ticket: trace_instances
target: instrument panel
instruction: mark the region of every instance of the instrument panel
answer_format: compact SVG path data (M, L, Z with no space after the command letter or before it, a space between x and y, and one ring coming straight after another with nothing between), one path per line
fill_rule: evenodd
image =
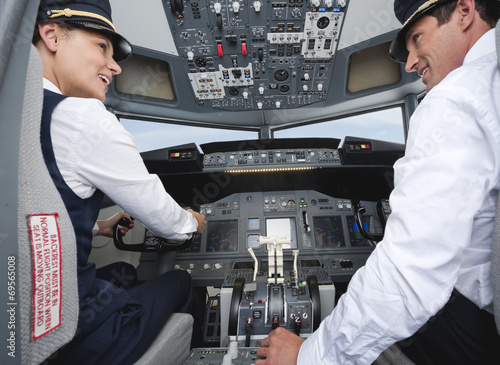
M387 142L346 137L343 148L338 148L340 140L327 138L273 139L215 142L201 145L202 154L194 143L142 153L148 171L158 174L165 182L167 191L176 198L183 197L183 205L198 210L205 215L207 222L203 235L196 235L185 250L186 244L176 251L175 268L190 272L196 286L232 287L235 279L242 277L248 282L255 281L255 263L250 248L258 261L258 277L269 268L268 247L261 244L263 237L290 237L290 242L283 246L283 267L285 271L296 271L302 278L312 275L318 278L319 285L328 285L334 282L348 282L356 270L363 266L383 234L383 230L390 208L384 196L390 191L391 166L401 154L401 147ZM145 242L151 252L161 250L162 242L146 229ZM160 257L157 262L158 272L172 268L173 263ZM297 270L294 267L293 250L298 250Z
M267 246L260 244L260 236L291 236L290 244L283 246L283 258L285 266L290 266L293 259L292 254L293 250L300 250L298 259L300 270L306 274L314 272L321 282L331 282L332 278L336 280L347 280L364 262L375 247L376 243L363 237L355 221L351 201L347 199L333 197L311 190L236 193L213 203L200 205L200 212L206 216L207 223L204 233L195 237L192 244L184 251L178 251L176 257L176 268L188 270L195 282L201 282L205 285L232 285L230 278L241 276L249 277L253 274L254 262L248 250L250 247L260 263L260 270L266 271L268 258ZM373 233L380 233L382 229L376 210L376 202L362 202L367 212L362 216L364 229Z

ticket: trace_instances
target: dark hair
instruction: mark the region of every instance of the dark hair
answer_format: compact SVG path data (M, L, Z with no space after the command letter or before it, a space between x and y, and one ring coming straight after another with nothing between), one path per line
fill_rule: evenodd
M56 23L61 29L67 33L68 33L75 29L77 27L69 23L61 21L54 21L50 23ZM40 26L38 22L35 26L33 35L32 40L32 45L36 45L41 39L38 26Z
M476 9L479 13L482 19L493 29L496 25L496 24L500 17L500 2L497 0L476 0Z
M483 20L491 27L489 28L494 28L497 22L500 17L500 1L496 0L475 0L475 7L479 14L482 20ZM439 26L448 22L457 5L458 0L452 0L436 7L434 10L429 11L428 15L434 16L438 21Z

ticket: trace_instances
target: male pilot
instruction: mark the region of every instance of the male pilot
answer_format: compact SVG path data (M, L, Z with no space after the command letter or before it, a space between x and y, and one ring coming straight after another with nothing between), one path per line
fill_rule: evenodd
M405 157L395 163L395 187L390 197L392 213L387 223L385 235L364 266L352 277L347 292L342 296L333 312L307 340L303 340L282 328L278 328L262 341L258 354L262 359L255 364L371 364L385 349L396 343L407 357L417 364L498 364L500 357L500 340L492 314L491 255L492 236L500 182L500 76L496 52L494 27L499 17L499 0L396 0L394 6L396 17L404 24L389 48L392 59L405 64L408 72L416 71L426 86L426 95L411 118Z

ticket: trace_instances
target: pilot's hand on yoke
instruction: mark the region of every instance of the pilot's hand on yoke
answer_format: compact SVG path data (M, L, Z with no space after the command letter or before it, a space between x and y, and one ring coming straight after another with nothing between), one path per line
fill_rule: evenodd
M206 222L205 216L199 213L192 210L193 209L188 209L187 211L191 213L194 216L198 223L198 227L196 232L193 233L197 234L201 234L205 228Z
M281 327L279 327L270 332L269 336L265 338L261 341L261 346L256 352L260 359L255 362L255 365L292 365L297 363L297 359L300 348L304 340L293 333Z
M122 236L125 236L128 231L134 227L134 223L130 215L126 213L120 212L105 220L97 220L97 224L99 228L98 233L97 231L96 236L98 235L107 237L112 238L114 234L114 228L118 223L121 218L127 218L131 221L128 227L120 225L119 226L120 231Z

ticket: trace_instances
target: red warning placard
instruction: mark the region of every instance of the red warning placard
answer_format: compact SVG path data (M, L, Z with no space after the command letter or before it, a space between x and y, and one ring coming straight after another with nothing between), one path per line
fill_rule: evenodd
M32 248L33 260L33 339L38 339L61 325L61 301L62 297L61 288L61 242L59 229L57 221L58 213L51 214L34 214L29 216L29 224Z

